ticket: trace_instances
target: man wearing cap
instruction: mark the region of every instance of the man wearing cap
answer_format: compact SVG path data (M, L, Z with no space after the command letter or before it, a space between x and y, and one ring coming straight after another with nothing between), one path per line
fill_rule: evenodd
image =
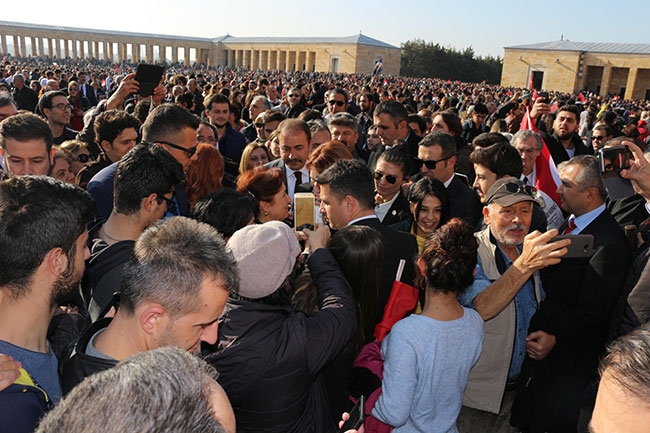
M559 232L554 229L542 234L537 231L527 234L531 223L533 202L532 189L514 177L507 177L496 180L488 190L483 214L487 228L475 234L479 241L477 273L474 282L460 299L464 305L475 309L485 320L485 339L479 360L471 372L458 422L459 432L489 431L494 432L505 432L516 431L509 426L510 410L515 395L516 385L527 349L528 324L544 296L539 274L539 270L549 265L558 263L567 250L563 247L569 244L567 240L548 243Z

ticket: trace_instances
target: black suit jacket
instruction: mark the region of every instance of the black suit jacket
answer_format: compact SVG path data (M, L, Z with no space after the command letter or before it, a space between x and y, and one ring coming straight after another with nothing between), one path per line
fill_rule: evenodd
M474 227L476 227L482 215L482 205L478 196L475 191L468 186L457 174L453 179L447 188L449 195L450 206L449 213L449 218L457 217L463 219Z
M264 167L275 168L279 168L281 171L281 177L283 182L286 188L287 187L288 189L287 180L287 176L284 161L280 158L277 159L272 161L268 163L264 164Z
M86 83L82 86L84 87L82 94L84 96L88 99L89 102L91 107L95 107L98 103L98 99L92 86L92 85Z
M557 339L556 347L550 352L557 358L562 357L561 364L567 368L582 369L593 369L594 374L600 356L605 347L609 319L624 284L632 259L631 248L622 230L610 213L606 209L580 233L594 235L594 254L589 258L577 258L563 259L559 264L549 267L542 275L543 286L547 297L531 321L530 327L532 331L540 329L555 335ZM564 230L565 224L560 229L560 233Z
M408 200L405 198L401 192L399 192L397 197L392 204L382 222L385 225L389 226L408 219L412 219Z
M414 259L417 255L418 250L416 241L414 237L408 233L400 232L381 223L378 218L368 218L353 223L353 225L367 226L373 228L379 232L384 248L377 307L376 312L377 316L376 323L380 321L383 316L384 309L390 295L398 267L400 259L406 260L406 265L402 276L401 281L414 286L415 274L415 268Z

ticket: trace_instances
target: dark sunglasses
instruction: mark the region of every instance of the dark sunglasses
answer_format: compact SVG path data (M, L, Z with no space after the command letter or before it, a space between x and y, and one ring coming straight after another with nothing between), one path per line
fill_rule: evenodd
M424 165L430 170L434 170L436 167L437 163L445 161L452 157L454 155L451 155L446 157L439 160L423 160L418 158L414 158L415 163L417 168L419 168L423 165Z
M385 174L379 171L374 171L373 176L375 180L379 180L383 177L385 177L388 183L393 184L397 183L397 177L394 175L389 174Z
M258 122L260 123L256 123L253 125L257 128L262 128L264 127L264 123Z
M79 154L74 160L85 164L92 160L94 161L94 159L91 155L85 154Z
M340 107L344 105L346 103L342 101L332 100L331 100L327 102L329 103L327 104L332 105L336 105Z
M606 138L606 136L592 136L592 140L594 140L598 141L602 140Z
M197 146L192 147L190 148L186 148L169 142L158 140L156 140L155 143L164 144L169 146L175 149L183 151L187 154L188 158L191 158L195 153L197 149Z
M172 200L167 198L163 195L162 194L158 194L157 196L157 200L160 205L164 200L166 202L167 208L167 212L174 214L176 214L176 203Z
M296 98L300 98L301 95L299 94L290 94L289 97Z
M508 182L510 183L505 183L500 186L496 189L492 195L493 196L502 189L505 189L509 193L522 193L534 197L537 195L537 189L531 186L522 183Z

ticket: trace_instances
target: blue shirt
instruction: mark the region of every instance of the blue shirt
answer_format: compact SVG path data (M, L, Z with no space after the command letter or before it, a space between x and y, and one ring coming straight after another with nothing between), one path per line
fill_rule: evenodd
M516 317L516 323L515 338L508 376L510 378L514 378L520 374L522 365L526 354L526 338L528 334L528 328L531 319L538 307L534 288L533 279L530 277L517 293L513 300L515 305ZM459 300L464 306L474 308L473 302L476 296L482 292L493 282L485 274L482 268L481 258L479 256L476 268L476 273L473 284L467 289L465 293L459 296ZM499 253L503 255L507 269L511 266L512 262L499 246L498 249ZM544 299L545 295L542 289L540 301Z

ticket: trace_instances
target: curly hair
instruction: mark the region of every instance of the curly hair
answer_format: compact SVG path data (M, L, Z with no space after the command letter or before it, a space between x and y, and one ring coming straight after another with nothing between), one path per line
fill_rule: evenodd
M462 294L473 281L474 272L477 262L478 241L474 235L473 227L459 218L454 218L430 235L425 242L420 258L426 263L426 275L420 276L420 284L425 286L427 290L431 290L440 292Z

